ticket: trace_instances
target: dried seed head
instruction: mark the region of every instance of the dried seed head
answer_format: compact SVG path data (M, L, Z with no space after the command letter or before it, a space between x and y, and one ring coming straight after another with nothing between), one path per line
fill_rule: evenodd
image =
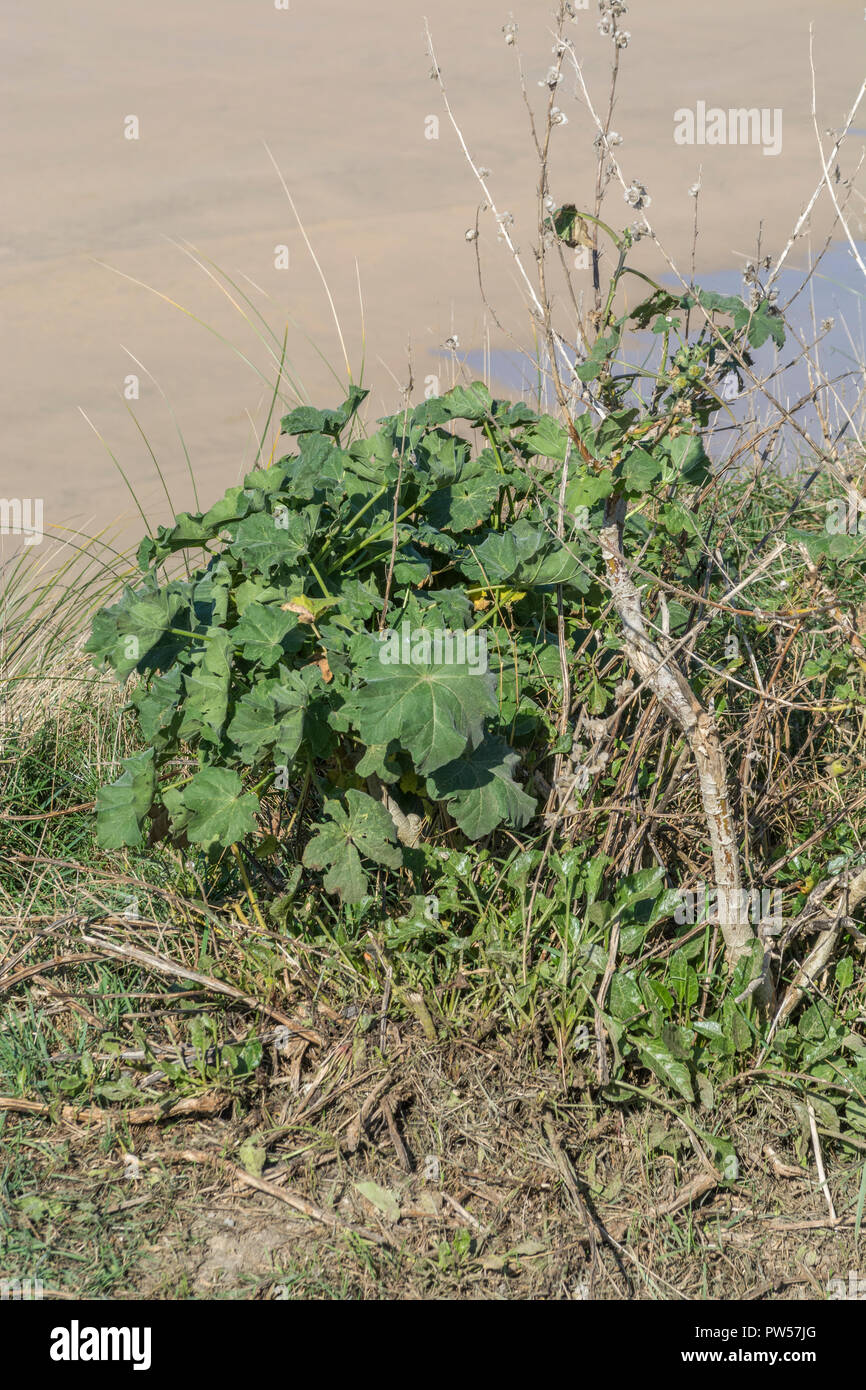
M546 76L538 82L538 86L547 86L550 90L554 90L559 83L563 80L563 75L556 66L551 66L548 70Z
M644 185L641 182L634 180L625 191L624 198L628 204L638 210L641 210L650 205L652 201Z

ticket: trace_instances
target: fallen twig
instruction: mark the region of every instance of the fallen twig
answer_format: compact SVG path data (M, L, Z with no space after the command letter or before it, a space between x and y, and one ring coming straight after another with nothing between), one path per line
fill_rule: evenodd
M260 1010L312 1044L321 1046L323 1041L319 1033L250 996L221 981L127 944L114 943L98 937L81 936L86 944L98 947L106 953L133 961L156 971L192 981L243 1003L249 1007Z
M108 1110L97 1107L58 1106L16 1097L0 1097L0 1110L46 1117L76 1123L86 1122L103 1123L122 1121L131 1125L143 1125L191 1115L200 1116L220 1113L231 1102L231 1097L222 1093L209 1093L204 1095L188 1097L169 1103L159 1103L124 1109Z
M819 1184L827 1202L831 1223L836 1223L837 1217L825 1173L821 1148L817 1128L814 1107L809 1099L806 1105L809 1120L811 1136L815 1155Z

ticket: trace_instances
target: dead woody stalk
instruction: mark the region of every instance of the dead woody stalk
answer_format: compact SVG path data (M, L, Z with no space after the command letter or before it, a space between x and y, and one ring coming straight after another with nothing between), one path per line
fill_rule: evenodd
M623 551L623 529L626 512L625 499L614 495L609 499L599 540L613 604L622 625L625 652L632 666L683 733L694 758L712 851L720 926L730 969L752 952L755 934L749 920L742 885L739 853L729 794L725 758L713 716L702 706L670 652L663 652L647 632L638 591L628 571ZM771 1008L775 999L769 966L770 952L765 952L760 983L754 991L755 1003L762 1008ZM667 646L667 639L660 634L659 641Z

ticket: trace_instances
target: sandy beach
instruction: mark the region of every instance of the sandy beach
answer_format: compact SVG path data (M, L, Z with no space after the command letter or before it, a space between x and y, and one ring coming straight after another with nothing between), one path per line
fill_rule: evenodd
M424 15L429 19L450 101L477 159L491 169L497 203L514 214L518 243L531 253L535 167L513 50L504 43L501 25L514 18L531 99L540 105L551 52L549 3L525 3L510 12L487 0L468 6L455 0L374 1L360 8L292 1L287 11L268 0L191 0L181 8L159 0L138 8L88 0L74 10L53 0L34 8L5 6L2 172L7 208L0 240L0 289L5 309L3 494L44 497L46 526L72 525L91 530L135 510L106 446L115 454L154 522L167 520L168 503L132 409L158 460L176 508L192 502L187 466L160 384L178 418L205 503L248 468L268 408L279 342L288 323L288 364L302 393L319 405L337 402L347 373L328 302L264 143L271 149L331 287L353 372L373 388L369 415L394 407L412 349L416 386L444 367L437 351L452 332L466 349L482 346L488 327L466 230L474 221L480 195L446 118L425 50ZM650 191L652 226L687 271L694 205L687 191L704 164L697 271L729 270L754 252L759 227L767 253L779 251L821 172L810 114L809 23L814 19L819 129L839 126L862 78L866 33L862 7L837 0L714 4L656 0L633 4L615 119L623 168ZM759 146L687 146L674 143L674 111L698 104L782 111L782 150L768 157ZM589 201L593 178L592 127L570 77L558 99L569 120L558 135L552 186L558 201ZM516 334L526 330L512 266L488 220L481 221L486 293ZM594 5L570 27L595 100L605 101L611 46L598 34ZM615 188L607 210L624 227L631 214ZM130 373L139 377L139 398L123 400ZM205 272L210 261L223 268L235 287ZM429 116L439 117L439 139L426 139ZM827 224L826 200L813 221L817 231ZM288 248L288 269L277 268L280 245ZM138 121L138 139L126 139L130 116Z

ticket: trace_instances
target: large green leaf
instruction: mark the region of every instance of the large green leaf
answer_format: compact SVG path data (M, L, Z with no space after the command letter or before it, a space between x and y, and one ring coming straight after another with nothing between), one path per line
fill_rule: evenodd
M433 524L451 531L470 531L482 521L486 521L499 495L499 482L479 471L473 476L466 474L447 488L441 488L430 500L427 510Z
M179 730L180 737L187 738L198 734L206 742L216 744L220 741L228 710L231 671L230 660L230 636L225 629L216 628L209 633L203 650L183 678L186 696L182 721Z
M219 501L205 513L201 520L202 527L208 535L216 534L230 523L241 519L255 511L261 511L264 506L264 497L260 490L237 486L229 489Z
M309 868L327 870L323 882L326 891L338 894L343 902L354 903L361 901L367 890L367 876L361 862L362 858L395 870L402 865L402 854L395 842L395 830L390 816L383 805L361 791L351 789L346 792L347 808L334 798L327 802L324 809L329 821L317 827L318 832L308 844L303 855L303 863Z
M280 565L294 566L308 551L317 526L321 509L317 506L307 506L302 512L288 511L271 513L265 512L254 513L233 526L234 538L229 548L231 553L247 568L267 574Z
M632 450L624 460L622 466L622 476L629 495L641 495L650 490L653 484L662 474L662 463L647 451L639 447Z
M245 659L259 664L268 671L291 649L296 649L303 642L303 634L297 632L298 625L296 616L274 605L255 605L247 611L231 633L232 643ZM286 640L291 632L293 641Z
M710 475L710 461L704 450L700 436L696 434L682 434L670 441L670 453L673 463L679 470L681 479L689 485L695 485L704 481Z
M588 582L588 562L580 555L577 542L562 544L551 531L522 518L505 531L489 533L479 545L471 548L470 556L461 562L461 567L469 577L486 584L510 583L520 589L564 583L577 582L579 586Z
M234 607L239 617L243 616L249 607L261 604L269 604L278 600L284 601L286 596L284 587L274 585L259 577L244 579L238 575L235 579L232 594Z
M212 561L203 575L192 586L192 604L197 624L202 628L221 627L226 622L233 575L229 566L224 559Z
M424 402L413 411L411 417L413 424L425 426L435 425L456 419L463 419L480 423L491 414L493 403L492 396L484 383L477 381L468 386L457 385L443 395L431 398Z
M310 666L299 672L281 671L281 677L259 682L239 700L227 731L229 738L238 746L241 759L247 765L258 763L268 754L272 754L275 763L290 765L296 756L305 732L305 725L314 690L323 688L318 667Z
M100 788L97 793L97 837L99 845L106 849L140 845L143 840L142 825L154 799L156 780L154 752L150 749L122 761L124 771L114 784Z
M736 316L749 313L747 307L742 299L737 296L726 295L712 291L700 290L696 298L704 308L711 312L717 311ZM682 307L691 307L696 301L693 295L683 296L681 301Z
M347 398L337 410L318 410L312 407L303 406L296 409L282 419L281 426L284 433L297 436L308 432L331 435L337 438L356 413L359 407L369 393L368 390L352 385Z
M180 720L179 702L182 690L181 666L176 666L164 676L157 676L152 679L150 685L140 684L130 697L137 710L142 734L147 743L158 749L165 747L170 741Z
M748 334L750 345L754 348L760 348L771 336L777 347L781 348L784 344L786 335L784 321L779 311L769 304L767 300L763 300L752 315L749 325Z
M690 1102L694 1103L694 1094L689 1069L684 1062L677 1060L663 1043L657 1040L640 1041L638 1052L644 1064L654 1072L666 1084Z
M435 633L431 633L431 648L426 661L418 646L407 651L401 642L398 660L388 663L389 648L386 642L365 662L362 673L366 683L355 697L352 713L361 738L367 744L383 744L394 738L411 756L417 770L427 775L481 743L484 719L497 713L493 677L487 670L474 669L467 662L451 664L435 663ZM392 636L400 642L400 633Z
M349 460L347 466L357 478L370 483L384 484L395 481L399 470L399 465L395 455L395 446L393 433L388 430L382 430L364 439L353 441L348 450Z
M614 478L610 469L605 469L597 474L582 470L567 483L565 501L568 512L572 514L582 507L590 509L610 495L614 487Z
M140 570L145 571L155 562L159 562L176 551L205 544L210 537L210 533L207 527L203 525L202 519L187 512L182 512L177 515L174 527L159 526L155 537L147 536L142 539L137 552L137 559Z
M520 437L520 445L528 455L550 458L559 461L564 461L569 447L569 436L564 427L550 415L541 416L529 429L523 431Z
M274 748L278 736L275 703L270 683L260 682L242 696L236 705L234 715L227 729L227 735L238 747L241 760L249 766L259 761Z
M459 466L453 481L448 486L442 487L431 497L426 508L427 515L434 526L458 532L472 529L482 521L488 519L499 494L500 479L495 470L492 451L484 451L487 455Z
M163 798L171 814L173 830L185 829L189 841L208 847L217 843L226 847L241 841L255 829L259 800L254 793L244 792L240 776L230 769L209 766L196 773L188 784Z
M125 588L119 603L97 612L85 650L94 655L99 665L106 660L120 680L124 680L134 670L168 670L184 647L192 644L192 636L185 635L190 623L188 586L174 582L158 590L154 579L150 578L138 589Z
M538 418L537 413L523 402L512 402L505 400L493 400L493 414L496 425L503 430L508 430L524 424L531 423Z
M526 794L513 777L520 760L503 739L496 736L489 736L469 754L439 768L427 780L427 792L432 798L445 800L449 812L469 839L478 839L504 823L519 829L531 819L536 807L536 801Z
M309 501L317 494L325 493L330 500L344 495L350 490L354 493L365 490L358 487L358 469L349 452L338 447L332 439L318 434L303 434L300 441L298 458L281 460L287 471L287 484L292 502Z
M373 744L368 747L356 765L355 771L358 776L365 778L375 775L385 784L392 784L398 781L400 777L400 768L393 755L393 744L389 742L385 744Z

